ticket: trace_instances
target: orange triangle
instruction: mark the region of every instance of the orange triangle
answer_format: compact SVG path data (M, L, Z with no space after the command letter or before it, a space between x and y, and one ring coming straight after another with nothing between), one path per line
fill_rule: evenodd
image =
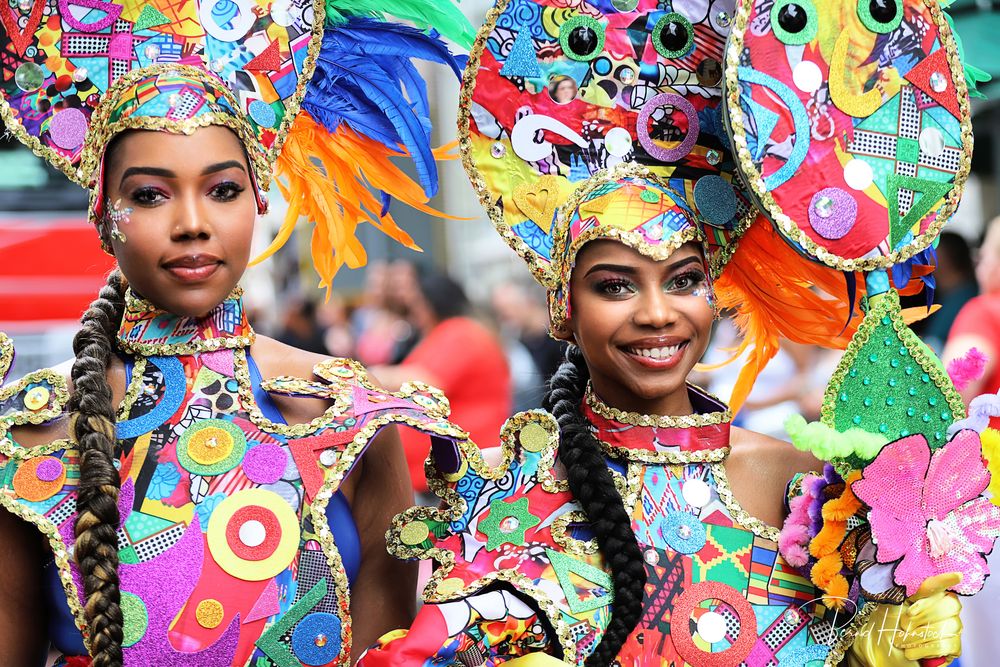
M243 69L249 71L276 71L281 67L282 61L279 43L274 40L266 49L246 64Z

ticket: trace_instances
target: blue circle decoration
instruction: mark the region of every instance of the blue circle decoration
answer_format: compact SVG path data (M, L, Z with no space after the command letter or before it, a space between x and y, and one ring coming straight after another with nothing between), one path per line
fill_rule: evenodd
M253 120L261 127L270 128L274 126L277 119L274 109L268 104L260 100L255 100L249 104L248 113Z
M603 55L592 62L592 67L597 74L603 76L609 74L612 69L612 61Z
M291 637L291 646L296 658L304 664L312 666L326 665L340 654L341 640L341 623L339 618L333 614L322 612L314 612L304 617L296 626Z
M706 544L706 528L698 518L687 512L674 510L669 513L661 525L661 530L666 543L676 552L688 555L696 553Z
M737 198L732 185L719 175L708 175L699 178L694 187L694 195L695 203L702 218L714 227L727 228L736 216L737 210Z
M186 395L187 387L187 381L183 366L180 360L175 357L155 356L148 358L148 362L156 366L163 373L164 389L164 394L159 403L145 415L116 423L116 434L118 439L128 439L135 438L151 431L163 424L180 408Z
M813 644L806 646L797 648L784 653L780 657L781 664L793 667L807 667L809 662L818 661L825 661L830 649L829 646L818 644Z

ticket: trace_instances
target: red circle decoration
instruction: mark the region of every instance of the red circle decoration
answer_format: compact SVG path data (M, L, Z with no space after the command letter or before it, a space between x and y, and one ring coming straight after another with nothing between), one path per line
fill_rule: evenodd
M696 582L676 598L671 616L672 640L677 653L688 663L710 667L726 667L740 664L750 653L758 637L756 617L751 604L735 589L720 582ZM689 629L689 620L695 608L702 602L711 599L718 599L731 606L736 612L739 618L740 631L738 637L728 649L716 653L704 651L695 644Z
M278 547L282 533L279 520L270 509L257 505L250 505L239 508L233 515L226 526L226 539L229 547L235 555L242 559L250 561L261 561L271 556ZM256 520L264 526L265 538L261 544L251 547L243 543L240 538L240 529L246 522Z

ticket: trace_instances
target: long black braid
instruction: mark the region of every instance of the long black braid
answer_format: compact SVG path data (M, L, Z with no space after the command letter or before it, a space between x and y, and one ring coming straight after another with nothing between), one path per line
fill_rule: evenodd
M601 641L585 663L589 667L607 666L611 663L640 619L646 575L643 559L629 517L597 441L580 409L589 375L582 353L577 346L569 345L565 360L550 380L549 388L542 406L556 417L560 432L559 458L567 470L570 489L589 518L598 544L611 570L614 599L611 618Z
M120 603L117 536L120 518L117 504L120 484L119 474L113 464L116 446L114 409L107 371L115 343L116 335L124 310L125 279L117 268L82 317L82 325L73 342L75 358L71 373L74 388L68 404L70 415L70 435L77 444L80 455L80 474L77 502L75 557L83 579L85 599L84 609L88 623L94 667L118 667L122 665L123 618Z

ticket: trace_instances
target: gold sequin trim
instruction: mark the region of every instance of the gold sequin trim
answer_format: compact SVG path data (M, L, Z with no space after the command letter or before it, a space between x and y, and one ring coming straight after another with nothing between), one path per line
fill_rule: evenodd
M754 517L741 506L733 495L723 463L711 463L709 465L715 479L718 493L723 503L735 521L759 537L777 542L779 537L780 529L769 525Z
M973 141L969 99L963 70L951 29L938 3L931 0L923 0L940 34L940 40L946 52L952 78L956 88L960 113L962 152L953 187L948 194L944 205L928 228L904 248L879 257L843 258L817 244L788 216L782 212L771 193L766 190L761 172L754 163L748 148L743 113L740 103L741 93L737 73L744 46L744 34L748 28L749 16L756 3L738 3L733 28L730 34L726 53L725 76L728 114L731 122L727 124L736 154L747 184L766 212L783 234L801 246L811 255L828 266L847 272L883 269L912 257L930 245L956 209L970 171Z
M732 412L727 408L722 411L703 414L696 414L675 416L665 415L647 415L634 412L623 411L605 404L593 391L592 386L588 381L585 396L586 403L595 413L604 418L624 424L643 427L673 428L684 429L723 424L732 422ZM714 396L693 385L688 385L696 391L716 400L721 404Z

